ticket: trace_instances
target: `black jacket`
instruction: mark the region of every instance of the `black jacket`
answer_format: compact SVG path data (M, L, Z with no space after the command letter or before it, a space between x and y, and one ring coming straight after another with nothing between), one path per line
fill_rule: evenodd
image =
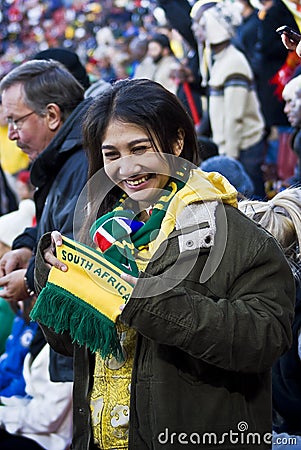
M18 203L16 195L10 187L5 174L0 164L0 197L1 195L0 204L0 216L16 210L18 209Z
M33 249L33 254L26 273L29 287L34 290L34 272L36 247L40 236L46 232L57 230L69 237L73 237L74 212L79 195L87 182L88 164L86 155L82 145L81 120L91 101L90 97L79 104L44 151L38 157L31 166L31 182L37 188L34 197L36 206L37 226L33 228L28 228L16 238L13 244L13 249L20 248L24 246ZM64 357L53 352L51 354L50 374L52 381L73 381L73 359Z

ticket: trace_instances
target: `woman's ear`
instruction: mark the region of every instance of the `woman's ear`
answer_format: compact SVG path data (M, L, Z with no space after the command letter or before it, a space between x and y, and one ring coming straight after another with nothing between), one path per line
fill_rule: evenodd
M183 149L184 143L185 133L183 129L181 128L179 128L178 131L178 136L173 148L175 156L180 156L181 153Z
M60 107L55 103L49 103L47 106L47 111L46 115L47 121L48 126L51 131L55 131L61 126L62 122L62 117Z

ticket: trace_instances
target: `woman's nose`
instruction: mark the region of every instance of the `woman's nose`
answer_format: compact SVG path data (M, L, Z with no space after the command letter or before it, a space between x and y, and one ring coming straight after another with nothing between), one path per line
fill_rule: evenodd
M119 171L119 176L123 178L127 178L136 174L139 173L140 169L141 169L141 165L140 165L137 157L130 155L131 156L127 156L120 158L119 162L118 173Z

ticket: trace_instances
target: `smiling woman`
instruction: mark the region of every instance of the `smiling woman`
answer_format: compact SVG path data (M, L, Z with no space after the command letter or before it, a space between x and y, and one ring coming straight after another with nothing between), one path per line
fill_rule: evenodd
M67 240L57 230L41 238L36 266L36 283L42 290L35 307L35 318L40 321L49 342L55 350L74 355L75 361L73 449L77 450L90 449L161 449L160 437L165 429L172 438L217 433L221 449L228 449L232 444L224 438L241 423L246 423L250 430L263 437L272 430L271 411L270 369L275 361L290 344L294 294L294 282L290 268L275 239L237 210L237 192L223 176L217 173L206 173L198 169L198 145L193 123L176 96L154 81L141 79L119 81L93 101L83 121L84 144L89 158L88 208L80 239L85 245L74 241L70 245L75 249L80 245L85 253L97 252L115 267L114 284L120 287L125 279L132 287L130 298L119 300L120 308L104 320L97 313L110 310L109 293L97 284L91 287L91 276L82 275L90 287L83 291L83 282L71 274L71 264L55 257L55 245L60 256ZM46 288L50 294L56 289L56 278L65 291L63 295L44 295ZM71 293L66 303L66 289L72 285L76 286L77 298ZM271 447L262 439L255 448L264 450ZM112 328L117 336L119 346L111 345ZM79 314L78 304L84 302L84 307ZM124 272L118 280L119 270ZM109 185L107 194L102 192Z
M119 186L128 196L136 200L141 207L141 210L148 207L153 200L153 195L165 186L168 180L170 173L167 161L163 158L161 149L157 152L149 137L143 129L131 124L125 124L121 122L112 120L109 124L105 134L102 149L105 171L115 184ZM145 206L141 206L144 202Z

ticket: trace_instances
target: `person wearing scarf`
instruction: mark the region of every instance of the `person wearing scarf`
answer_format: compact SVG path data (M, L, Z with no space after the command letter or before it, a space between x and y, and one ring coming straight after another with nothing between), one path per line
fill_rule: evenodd
M290 346L294 296L294 281L286 260L275 240L237 210L237 190L218 172L205 173L198 168L198 146L193 123L176 97L156 82L141 79L119 81L94 100L84 120L83 131L89 162L89 182L79 201L74 220L78 232L73 241L55 231L42 237L39 246L35 273L37 289L40 293L30 316L41 325L49 343L57 351L74 356L73 449L153 449L184 443L189 449L197 444L209 449L208 433L213 433L221 448L231 448L229 430L239 431L239 439L246 437L240 423L247 424L248 432L259 434L258 449L271 448L267 436L271 431L270 371L274 361Z

